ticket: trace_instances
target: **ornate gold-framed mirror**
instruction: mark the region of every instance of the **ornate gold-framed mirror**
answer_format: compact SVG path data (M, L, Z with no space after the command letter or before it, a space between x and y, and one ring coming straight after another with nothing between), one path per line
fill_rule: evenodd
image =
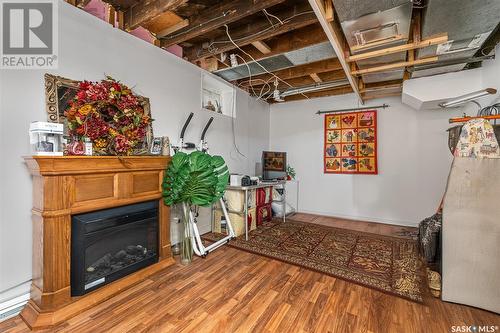
M47 73L44 75L45 81L46 109L48 120L49 122L64 123L64 112L68 107L69 102L73 99L78 89L79 81L76 81Z

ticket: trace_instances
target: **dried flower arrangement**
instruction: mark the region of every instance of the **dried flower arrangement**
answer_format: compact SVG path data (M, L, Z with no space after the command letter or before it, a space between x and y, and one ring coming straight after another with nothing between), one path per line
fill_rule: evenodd
M153 120L150 116L145 113L138 96L134 94L130 88L108 76L104 80L97 82L82 81L75 96L65 114L68 123L69 133L75 141L83 141L85 137L89 138L93 144L94 155L134 155L139 148L144 148L147 132Z

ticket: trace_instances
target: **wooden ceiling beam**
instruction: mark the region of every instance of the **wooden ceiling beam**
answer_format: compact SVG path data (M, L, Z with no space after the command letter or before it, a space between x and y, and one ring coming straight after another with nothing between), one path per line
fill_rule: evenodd
M241 19L248 16L275 5L284 2L285 0L227 0L210 8L205 9L198 15L190 18L190 24L181 30L162 39L162 47L166 47L177 44L190 39L204 34L208 32Z
M262 53L264 54L268 54L271 53L272 50L271 49L265 42L258 40L260 41L257 41L251 42L252 45Z
M355 70L351 72L351 75L355 76L372 73L377 72L383 72L401 68L418 65L426 64L435 62L439 61L437 56L432 56L426 58L418 59L411 61L400 62L384 65L373 67L362 69Z
M189 20L187 19L185 19L175 24L156 33L156 37L159 38L161 38L165 36L175 32L189 25Z
M332 0L324 0L325 17L328 22L332 22L334 19L334 11L333 4Z
M312 73L308 75L317 83L321 83L324 81L316 74L318 73Z
M402 45L387 48L369 52L367 52L347 57L347 62L353 62L372 58L384 56L390 54L413 50L426 47L443 43L447 42L448 38L447 34L443 34L426 39L419 42L414 42Z
M264 18L234 29L230 31L231 38L236 42L239 48L249 44L262 42L267 39L310 25L317 21L315 14L310 12L309 6L302 5L298 5L293 8L275 14L286 22L284 24L276 25L274 29L270 25L268 20ZM195 61L205 57L224 52L228 52L237 48L228 38L226 34L212 41L214 47L216 51L212 52L208 49L206 45L198 44L190 48L184 50L185 56L191 61ZM273 50L273 46L266 42L271 51ZM293 16L290 20L286 20ZM266 55L272 52L269 52Z
M327 72L336 71L340 79L346 76L337 72L342 69L342 68L337 58L330 58L330 59L309 63L281 70L275 71L272 73L277 76L282 80L286 80L299 77L308 76L311 74L315 73L317 74ZM263 75L253 76L251 80L259 80L258 84L262 84L263 81L272 81L275 76L268 74L261 74ZM248 79L244 79L240 81L248 81L242 86L249 86Z
M304 86L314 84L316 83L310 75L287 79L285 80L288 84L279 81L277 86L278 90L285 90L291 87L297 87ZM341 70L334 71L322 73L316 75L324 82L334 81L338 80L345 79L345 73ZM252 80L254 84L252 85L254 91L260 91L265 84L261 80L257 81ZM268 83L273 90L274 88L274 80L270 80ZM247 90L251 90L247 82L243 82L244 88L246 87Z
M363 102L362 96L361 96L356 78L351 74L351 70L349 65L345 58L345 53L344 46L346 43L345 38L336 20L329 22L326 13L323 0L308 0L318 19L334 50L338 57L340 63L353 90L362 104Z
M382 93L371 95L363 94L363 99L366 100L370 100L374 99L390 97L399 96L401 95L401 92L393 92L389 93Z
M132 30L156 18L165 12L174 10L180 6L187 3L187 0L148 0L139 2L125 11L125 29Z
M80 8L84 8L89 4L91 0L77 0L76 2L76 6Z
M386 81L367 84L361 89L360 90L361 93L368 93L377 92L385 90L401 89L403 84L401 80L393 80L389 81Z

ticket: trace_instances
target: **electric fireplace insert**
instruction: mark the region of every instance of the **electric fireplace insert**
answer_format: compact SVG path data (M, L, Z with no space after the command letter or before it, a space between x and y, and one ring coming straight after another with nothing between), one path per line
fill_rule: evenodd
M154 263L158 262L158 200L76 215L72 215L71 250L71 296L77 296L83 295L102 286Z

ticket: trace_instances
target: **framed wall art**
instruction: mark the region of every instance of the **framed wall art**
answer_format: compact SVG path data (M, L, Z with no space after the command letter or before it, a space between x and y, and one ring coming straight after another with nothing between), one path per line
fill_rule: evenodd
M367 110L367 111L343 113L339 114L326 114L324 120L324 172L338 174L378 174L377 159L377 115L376 110Z

